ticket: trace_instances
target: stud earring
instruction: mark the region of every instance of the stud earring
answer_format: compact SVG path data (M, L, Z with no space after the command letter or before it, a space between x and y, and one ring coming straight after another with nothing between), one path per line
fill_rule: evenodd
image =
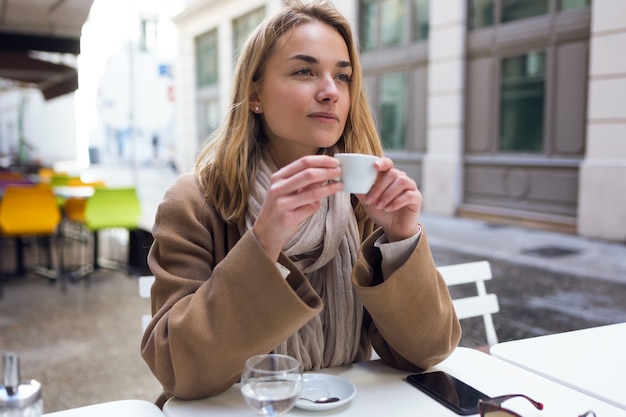
M260 109L259 106L256 106L255 109L256 112L259 112Z

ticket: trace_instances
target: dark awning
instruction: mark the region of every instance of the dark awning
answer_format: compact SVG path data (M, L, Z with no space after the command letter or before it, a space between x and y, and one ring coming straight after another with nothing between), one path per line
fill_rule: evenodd
M48 100L75 91L78 87L78 77L77 70L73 67L41 60L31 56L31 52L17 51L6 51L0 50L0 77L23 83L34 85L40 89L46 100Z
M35 86L41 90L46 100L75 91L78 87L78 77L76 68L70 65L54 62L41 57L36 51L55 54L70 54L76 57L80 52L80 34L94 0L39 0L35 1L13 0L0 0L0 78L11 80L17 83Z

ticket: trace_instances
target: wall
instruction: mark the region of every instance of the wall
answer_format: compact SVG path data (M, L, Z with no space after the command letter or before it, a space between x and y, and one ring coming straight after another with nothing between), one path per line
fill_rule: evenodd
M626 3L622 0L594 0L592 4L591 47L589 74L589 93L587 119L587 153L582 165L579 192L580 197L579 204L578 233L585 236L606 238L624 242L626 238L626 53L624 47L626 43Z
M571 134L571 123L580 123L581 117L572 116L571 112L554 118L557 122L566 121L549 132L549 137L564 138L560 143L575 145L577 151L584 142L584 158L580 167L580 180L570 181L574 196L578 187L578 210L576 214L576 196L572 201L573 213L567 218L569 226L575 222L579 235L621 241L626 239L626 57L622 50L626 42L626 23L621 17L626 15L626 2L619 0L593 0L592 6L591 42L589 60L588 95L576 109L586 108L586 138ZM464 177L463 166L467 151L464 147L467 109L465 104L467 43L465 26L466 0L436 1L431 1L428 75L426 97L427 113L426 150L421 171L414 177L420 179L425 211L454 216L463 205ZM198 144L194 52L194 38L218 26L220 41L220 108L226 108L231 88L232 67L231 20L265 4L268 13L272 13L281 5L279 0L199 0L174 19L179 31L179 54L177 64L177 121L181 170L189 170L193 165ZM334 2L356 27L358 0L342 0ZM550 155L546 160L550 163L577 167L581 157L571 158ZM552 197L556 188L548 182L542 182L541 187ZM583 70L574 77L557 76L557 80L586 78ZM405 170L411 172L419 167L407 159ZM558 108L573 104L564 94ZM574 50L568 46L569 50L583 55L587 50L582 47ZM532 216L532 211L517 210L523 215Z
M4 157L8 154L16 160L19 138L20 108L23 108L22 121L22 137L34 147L28 154L29 162L37 162L43 164L51 164L56 161L75 160L77 155L75 120L74 106L75 108L74 92L48 101L45 101L40 91L34 88L15 88L10 90L0 92L0 155L4 155L0 164L5 164L8 159Z
M435 213L453 215L460 202L462 186L461 179L464 125L464 113L465 29L465 0L449 0L445 2L437 1L430 1L430 19L428 85L427 153L424 159L423 173L424 179L422 189L424 200L424 210Z

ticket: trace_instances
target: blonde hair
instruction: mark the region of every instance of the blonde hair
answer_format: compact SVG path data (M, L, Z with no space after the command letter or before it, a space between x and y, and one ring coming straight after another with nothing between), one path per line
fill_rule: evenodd
M252 185L256 176L261 150L265 142L262 132L262 118L249 110L249 97L255 83L262 79L266 64L280 38L291 29L301 24L316 20L333 27L345 41L352 66L352 82L350 86L350 110L343 134L332 148L320 149L319 153L331 155L337 152L353 152L382 156L383 150L366 98L362 70L357 50L348 21L331 3L324 1L307 3L296 0L287 2L281 11L274 16L265 19L249 37L241 52L235 69L230 107L223 122L208 138L201 147L194 168L205 197L212 202L219 214L228 222L237 222L243 219ZM363 216L364 212L360 207L356 212Z

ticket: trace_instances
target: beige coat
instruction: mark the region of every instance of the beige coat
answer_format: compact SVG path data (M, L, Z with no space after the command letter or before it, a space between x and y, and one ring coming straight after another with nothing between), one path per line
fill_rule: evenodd
M251 232L241 235L236 225L227 224L205 200L194 176L185 173L170 187L158 209L153 230L154 241L147 261L156 278L151 294L153 318L142 339L142 356L165 389L157 404L173 395L183 399L198 399L220 394L237 382L246 358L271 351L321 311L323 303L304 275L282 254L278 261L292 272L285 280L274 262L266 256ZM461 331L445 282L436 270L424 230L416 248L406 262L382 282L380 271L380 251L372 245L382 231L373 231L372 221L359 223L360 234L364 238L352 276L352 284L365 309L360 347L354 362L370 359L372 345L386 363L393 367L417 371L428 368L446 358L457 345Z

